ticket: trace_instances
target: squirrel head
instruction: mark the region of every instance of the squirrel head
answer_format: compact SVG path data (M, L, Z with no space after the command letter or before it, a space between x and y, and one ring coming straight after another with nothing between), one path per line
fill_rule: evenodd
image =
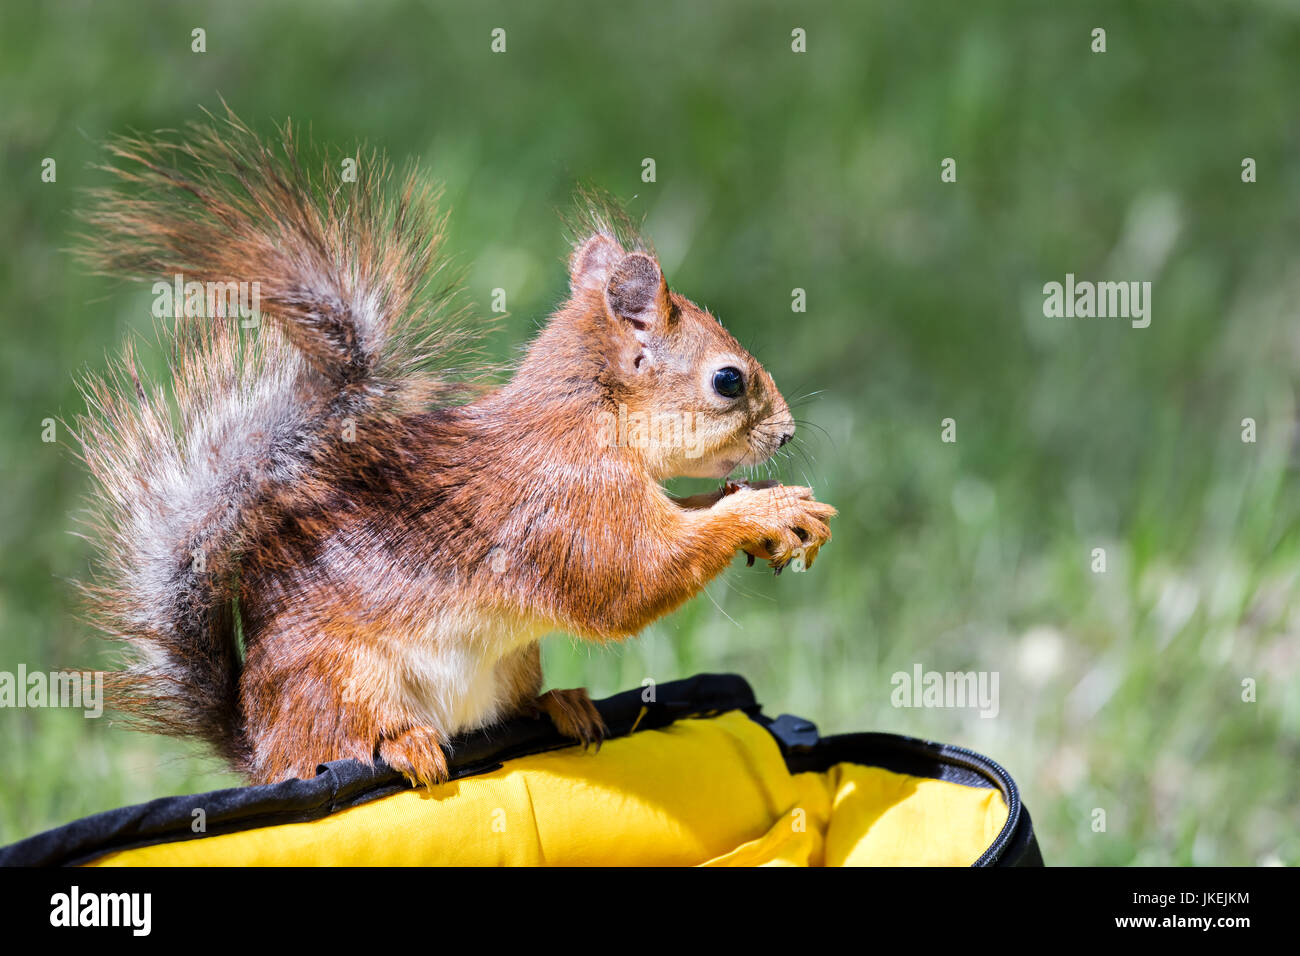
M656 258L645 250L628 252L608 234L595 234L577 247L570 260L571 309L567 310L583 327L583 335L597 337L602 365L600 378L609 405L603 411L602 440L638 456L654 477L725 477L738 468L759 464L794 436L795 425L786 403L766 370L708 311L669 289Z

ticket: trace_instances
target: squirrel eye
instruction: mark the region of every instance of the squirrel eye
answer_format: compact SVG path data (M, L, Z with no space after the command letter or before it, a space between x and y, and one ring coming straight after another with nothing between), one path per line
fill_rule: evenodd
M713 387L718 394L727 398L736 398L744 392L744 382L742 374L736 367L726 367L716 372L713 379Z

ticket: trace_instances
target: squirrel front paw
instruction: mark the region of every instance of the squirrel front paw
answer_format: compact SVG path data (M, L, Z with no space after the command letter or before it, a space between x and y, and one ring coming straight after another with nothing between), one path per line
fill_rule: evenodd
M449 777L449 769L440 734L431 728L414 727L394 737L381 740L377 748L378 754L389 766L405 775L413 785L431 787L447 781Z
M819 550L832 537L827 521L838 513L833 506L814 500L811 488L796 486L756 486L738 485L725 499L729 508L736 509L745 530L741 548L749 557L749 565L757 558L767 560L777 575L794 562L797 571L811 568Z
M554 689L539 696L534 702L535 712L547 714L557 729L562 735L582 743L584 749L594 744L598 750L607 731L603 719L584 687L564 690Z

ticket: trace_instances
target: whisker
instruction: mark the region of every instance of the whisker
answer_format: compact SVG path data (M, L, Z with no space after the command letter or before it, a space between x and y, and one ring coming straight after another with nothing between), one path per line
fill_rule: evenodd
M741 630L745 629L721 607L708 588L704 588L704 592L716 609L734 625Z
M825 392L825 389L807 393L787 402L787 407L794 407L799 404L807 402Z
M724 576L718 579L730 590L734 592L746 600L763 600L771 603L775 603L775 597L769 594L765 594L742 586L734 576Z

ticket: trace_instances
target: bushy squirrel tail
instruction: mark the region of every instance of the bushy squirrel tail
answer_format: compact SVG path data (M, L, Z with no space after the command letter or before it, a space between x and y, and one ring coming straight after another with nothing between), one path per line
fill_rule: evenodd
M468 333L437 250L444 227L432 193L409 174L394 192L390 167L375 153L358 153L310 172L302 165L294 129L286 124L275 147L264 142L228 111L184 134L125 138L110 143L118 186L95 192L82 255L99 273L154 281L155 313L170 318L167 371L151 379L130 342L112 371L84 382L87 410L72 426L94 481L87 535L99 551L95 577L84 585L94 623L129 646L129 667L110 676L110 705L153 730L204 739L238 768L246 765L249 749L239 710L238 586L241 539L260 498L289 484L309 483L323 455L351 429L382 427L394 417L452 400L458 379L445 360L463 353ZM236 304L257 303L260 317L237 314Z

